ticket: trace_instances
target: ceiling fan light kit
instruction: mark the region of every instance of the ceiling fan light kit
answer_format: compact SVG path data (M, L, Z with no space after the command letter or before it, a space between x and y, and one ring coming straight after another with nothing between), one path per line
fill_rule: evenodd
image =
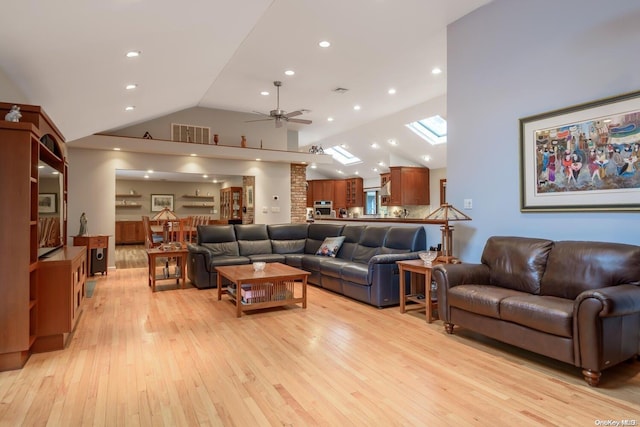
M311 120L303 119L294 119L293 117L299 116L303 114L303 111L299 110L294 111L288 113L280 108L279 103L279 90L282 85L282 81L273 81L274 85L277 91L277 102L276 109L272 110L267 114L259 112L254 112L265 116L269 117L264 119L250 120L245 122L267 121L270 120L275 120L275 127L278 128L282 127L283 122L289 122L303 124L310 124L313 122Z

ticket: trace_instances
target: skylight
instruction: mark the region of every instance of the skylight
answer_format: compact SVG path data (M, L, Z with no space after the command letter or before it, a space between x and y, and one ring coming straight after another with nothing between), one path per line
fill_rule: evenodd
M344 165L350 165L360 163L363 161L345 149L339 146L334 146L324 150L324 153L330 155L339 162Z
M405 125L407 127L423 139L433 145L441 144L447 142L447 121L438 115L434 116L410 123Z

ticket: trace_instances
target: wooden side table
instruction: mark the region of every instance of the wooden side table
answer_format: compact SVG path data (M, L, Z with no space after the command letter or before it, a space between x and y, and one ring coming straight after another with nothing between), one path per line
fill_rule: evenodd
M92 276L99 272L106 275L108 268L108 247L109 235L80 235L76 236L73 236L73 246L86 246L87 250L87 263L88 273Z
M186 268L188 251L184 245L179 248L172 248L164 250L160 248L156 248L146 249L148 260L148 284L154 293L156 290L156 282L159 280L175 280L177 285L181 282L181 287L183 290L186 286ZM172 275L167 271L166 274L160 275L156 275L156 264L157 258L176 258L178 272Z
M433 309L437 307L437 301L432 301L431 284L432 266L426 266L421 259L416 260L396 261L399 268L400 308L401 313L405 313L407 310L406 302L413 302L417 304L416 308L426 307L426 320L429 324L434 320L438 320L433 315ZM405 273L410 271L410 293L406 294ZM418 283L419 275L424 276L424 284ZM423 292L424 298L418 298L418 295Z

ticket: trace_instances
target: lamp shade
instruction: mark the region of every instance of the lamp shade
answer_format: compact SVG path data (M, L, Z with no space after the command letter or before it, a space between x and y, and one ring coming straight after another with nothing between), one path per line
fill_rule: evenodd
M179 219L177 215L167 207L166 207L152 217L153 220L171 220L171 221Z
M425 219L445 221L445 224L441 226L442 236L442 254L436 261L448 263L454 263L459 262L453 255L453 239L452 235L453 231L453 227L448 225L450 221L460 221L471 220L471 218L454 207L449 204L442 204L439 208L427 216Z

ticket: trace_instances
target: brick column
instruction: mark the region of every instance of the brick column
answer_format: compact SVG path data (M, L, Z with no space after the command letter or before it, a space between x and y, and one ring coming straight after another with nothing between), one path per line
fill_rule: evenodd
M291 223L306 223L307 186L306 173L306 165L295 164L291 164L290 183L291 187Z

